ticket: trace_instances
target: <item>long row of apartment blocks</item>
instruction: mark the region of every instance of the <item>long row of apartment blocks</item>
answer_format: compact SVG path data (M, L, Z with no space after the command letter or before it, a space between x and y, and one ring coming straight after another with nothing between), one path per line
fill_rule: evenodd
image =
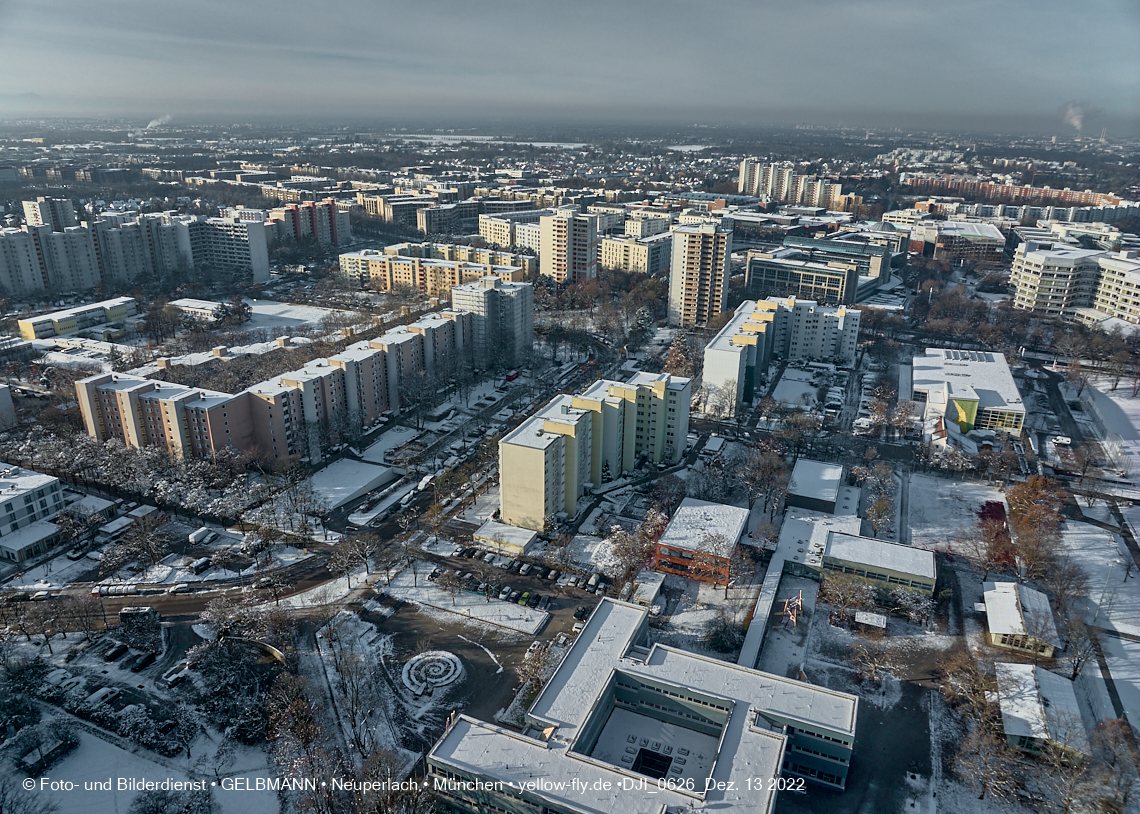
M312 237L322 243L337 245L351 238L348 215L332 201L292 204L272 210L234 208L215 218L170 212L158 213L104 212L91 222L79 223L71 200L41 198L24 202L26 227L0 229L0 285L13 296L25 296L43 292L87 291L99 286L116 287L165 274L201 267L250 274L256 283L269 280L269 246L280 240L296 241Z
M129 447L161 445L182 456L203 458L228 447L258 453L271 460L295 455L320 460L324 446L401 409L403 384L420 373L437 374L457 365L481 366L480 361L505 352L507 364L520 361L533 343L533 307L525 292L501 293L505 285L530 290L527 284L505 284L493 277L469 284L471 311L453 309L436 312L373 339L356 342L337 354L253 386L233 395L121 373L102 373L76 382L79 403L87 433L101 442L115 437Z

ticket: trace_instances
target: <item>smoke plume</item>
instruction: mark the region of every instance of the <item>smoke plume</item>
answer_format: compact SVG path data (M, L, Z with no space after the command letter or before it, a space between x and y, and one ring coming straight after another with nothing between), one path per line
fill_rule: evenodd
M1083 106L1075 102L1068 102L1062 107L1061 111L1064 123L1074 127L1079 135L1081 133L1086 112Z
M150 121L147 125L145 129L149 130L150 129L169 123L173 118L171 114L165 114L165 115Z

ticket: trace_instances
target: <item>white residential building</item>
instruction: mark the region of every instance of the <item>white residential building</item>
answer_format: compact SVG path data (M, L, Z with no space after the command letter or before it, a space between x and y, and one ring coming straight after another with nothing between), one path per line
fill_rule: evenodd
M58 526L47 521L64 508L62 490L58 478L27 470L17 466L0 463L0 559L12 562L21 562L45 552L59 542Z
M855 364L861 315L855 308L822 306L813 301L788 297L744 302L737 309L734 316L706 346L704 353L703 386L706 403L719 403L729 417L734 416L738 405L754 400L757 384L776 355L793 362L805 360L834 363L848 368Z
M534 339L533 322L534 318L533 287L530 283L506 282L498 277L488 276L477 281L456 286L451 289L451 299L454 310L472 313L476 364L483 365L498 360L507 367L522 366L531 354Z

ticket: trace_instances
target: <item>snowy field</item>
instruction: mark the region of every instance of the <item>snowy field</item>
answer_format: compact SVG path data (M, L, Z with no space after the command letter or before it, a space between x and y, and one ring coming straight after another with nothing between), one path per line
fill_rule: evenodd
M1099 641L1107 663L1108 670L1124 708L1126 718L1133 727L1140 725L1140 642L1122 639L1109 635L1099 636Z
M814 405L819 387L811 383L812 373L788 366L777 384L772 397L777 401L795 407L802 407Z
M124 814L138 792L116 790L119 778L151 781L201 779L203 766L208 766L217 747L212 737L203 734L190 748L197 765L191 766L183 755L159 763L148 759L145 751L132 753L80 729L78 736L80 745L47 773L54 779L71 781L77 785L77 790L69 791L43 792L43 797L56 803L58 814ZM277 798L273 792L225 792L220 786L212 789L222 814L276 814L279 810ZM267 767L267 757L262 751L239 748L220 770L221 776L251 778L268 776L275 773ZM83 791L83 783L104 782L111 778L111 791Z
M573 561L584 567L612 575L618 573L621 569L620 563L613 554L613 548L611 539L580 534L574 536L570 543L570 550Z
M420 433L412 428L401 426L394 426L384 432L377 441L368 447L361 456L365 461L383 465L385 453L415 439Z
M911 545L923 548L945 550L956 533L973 529L978 521L977 513L986 501L1004 502L1004 494L998 490L983 484L957 481L914 473L910 479L908 498L908 518Z
M310 482L315 493L321 498L328 501L329 509L335 509L399 477L399 470L360 461L342 458L313 475Z
M1095 617L1097 626L1133 636L1140 636L1140 580L1134 568L1131 577L1125 578L1127 557L1131 556L1124 547L1123 540L1110 532L1089 524L1066 521L1062 527L1062 542L1067 557L1085 571L1089 584L1087 608L1089 622Z
M390 585L384 586L384 591L394 597L436 612L444 612L448 622L471 623L477 625L489 625L532 636L538 634L551 616L547 612L495 599L488 599L485 595L472 593L461 589L453 593L438 587L427 579L434 566L431 562L420 562L417 567L417 574L407 569L394 576Z
M500 509L500 497L499 486L495 485L489 488L474 500L457 519L464 522L481 525L492 518L493 514Z
M1132 397L1132 388L1124 383L1115 392L1108 392L1109 383L1100 383L1089 386L1086 392L1090 393L1097 408L1108 429L1120 437L1122 444L1122 452L1126 462L1122 468L1134 476L1140 473L1140 397Z

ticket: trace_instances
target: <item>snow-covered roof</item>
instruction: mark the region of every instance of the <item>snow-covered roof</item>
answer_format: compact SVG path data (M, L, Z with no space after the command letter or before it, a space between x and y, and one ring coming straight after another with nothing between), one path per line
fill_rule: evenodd
M525 550L538 536L536 531L516 527L511 525L488 519L473 535L474 541L488 541L494 543L501 543L508 546L515 547Z
M928 400L944 402L949 398L977 400L979 413L987 408L1024 413L1026 409L1003 354L997 353L928 348L924 356L915 356L912 365L911 399L914 393L928 393Z
M689 498L684 498L659 542L659 546L696 551L707 535L718 535L722 538L716 550L708 552L723 558L730 557L733 549L745 530L750 512L743 508Z
M996 635L1028 636L1058 648L1061 644L1048 598L1041 592L1021 584L1009 582L987 582L983 585L987 619L990 633Z
M843 465L825 463L801 458L796 462L788 488L788 492L802 497L832 502L837 500L843 477Z
M547 730L540 739L460 716L428 756L430 760L455 767L471 776L525 787L528 796L547 800L560 810L601 814L659 814L664 810L744 810L770 812L776 798L772 792L750 788L746 778L779 776L784 750L784 737L764 718L793 720L853 740L858 701L857 697L660 645L644 646L648 609L606 598L599 604L558 668L530 708L527 719ZM650 794L622 792L621 780L641 781L645 776L582 751L583 728L600 710L610 680L617 670L629 677L714 699L725 719L719 749L709 771L716 784L705 793L699 780L695 792L683 794L665 787ZM610 782L608 791L595 786L595 781Z
M44 520L40 520L3 535L0 539L0 549L6 549L18 555L22 551L31 547L43 540L51 537L58 533L59 527L54 523Z
M1083 753L1089 753L1089 743L1072 682L1043 668L1028 664L996 663L995 668L998 687L998 699L1002 717L1003 730L1007 737L1023 737L1052 741Z
M927 550L847 533L831 531L828 536L825 557L841 561L861 564L882 570L888 570L934 580L936 576L934 552Z

